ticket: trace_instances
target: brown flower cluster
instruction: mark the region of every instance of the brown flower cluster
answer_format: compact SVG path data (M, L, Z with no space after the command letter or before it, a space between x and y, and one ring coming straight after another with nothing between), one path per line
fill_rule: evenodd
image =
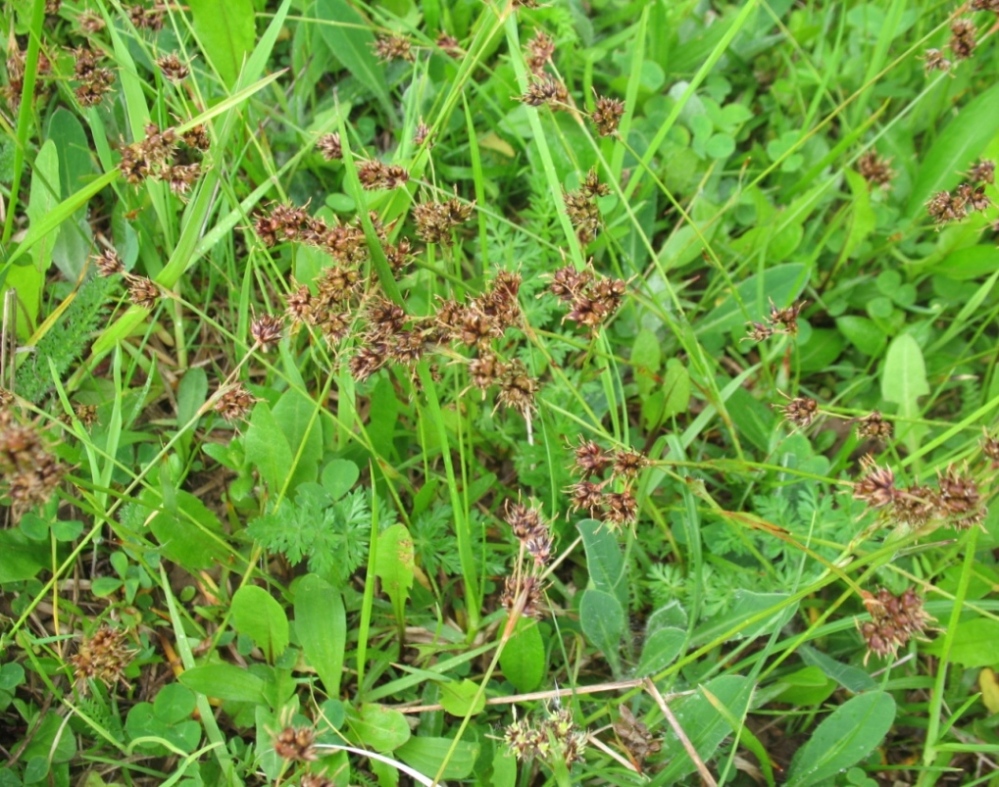
M415 61L411 43L407 38L397 35L384 35L378 37L372 45L375 54L381 61L386 62L397 60L403 60L409 62Z
M475 206L475 202L463 202L456 196L441 203L430 201L415 204L412 209L412 215L416 228L417 235L425 242L448 246L452 245L452 230L469 219Z
M982 454L990 461L990 466L992 470L999 469L999 439L989 434L986 430L981 443Z
M871 617L871 621L857 624L868 646L868 657L872 654L880 658L884 658L895 655L900 647L905 646L913 636L918 637L926 628L930 618L923 608L923 600L911 588L896 596L882 587L875 595L863 591L863 602Z
M595 273L590 266L578 272L570 265L555 271L548 288L556 297L572 306L565 318L593 330L604 324L618 310L626 290L626 283L622 280L602 277Z
M409 181L409 173L405 168L395 165L388 165L376 160L358 161L357 168L357 175L362 187L366 190L384 189L389 190L397 188Z
M7 84L0 87L0 92L11 108L16 112L19 108L24 85L26 54L19 47L15 38L11 36L8 43L6 63L7 73ZM38 55L37 70L38 76L47 76L51 70L51 63L41 50ZM36 81L36 90L39 83Z
M164 21L164 16L167 6L157 3L147 6L140 3L137 3L127 7L127 15L134 26L138 29L144 29L155 31L162 29Z
M568 109L568 92L564 84L553 76L546 76L534 79L520 98L522 102L530 106L535 107L546 105L555 111Z
M189 67L174 53L156 59L157 65L165 77L172 82L177 83L186 78L189 74Z
M972 0L971 5L971 10L982 11L991 11L999 15L999 0Z
M46 502L60 482L64 469L60 462L45 447L40 436L32 426L16 423L10 410L0 410L0 493L8 496L16 513L20 513L36 505Z
M213 409L228 422L244 419L249 413L253 405L257 400L242 383L236 383L227 387L217 400Z
M332 132L320 137L317 142L316 147L327 161L342 159L342 144L339 132Z
M91 257L91 261L95 264L99 275L106 277L124 273L124 266L119 255L115 249L109 247L103 249L99 252Z
M857 421L857 431L859 436L863 438L877 440L884 442L890 440L894 433L894 428L892 423L884 419L881 413L875 410L866 416Z
M538 507L529 507L521 503L511 503L507 501L505 508L505 520L512 530L525 552L533 558L536 568L542 568L550 562L553 544L550 525Z
M995 165L993 161L983 159L978 161L968 172L969 181L961 184L953 192L943 191L936 193L926 204L927 209L934 222L939 225L964 219L970 212L987 210L991 204L991 200L985 193L985 185L994 183L994 175Z
M590 517L597 519L614 528L632 524L637 521L638 505L633 489L636 480L642 469L647 466L648 460L644 455L630 449L625 449L606 452L593 441L584 440L576 447L573 471L581 479L567 488L570 499L570 510L575 511L586 511ZM611 475L600 480L603 475L609 470Z
M456 38L442 31L439 34L434 44L447 55L453 59L458 59L462 57L463 53L460 44Z
M860 461L866 474L854 484L854 497L865 502L873 508L882 510L886 519L892 522L907 524L912 527L920 527L933 522L963 530L983 523L988 511L987 506L980 492L977 481L969 474L960 472L952 466L938 474L937 488L916 484L903 487L897 486L894 474L890 468L877 466L868 455Z
M610 136L616 133L625 110L625 103L621 100L609 97L600 96L596 98L594 109L590 116L600 136Z
M923 58L924 62L924 69L927 73L936 70L947 72L951 69L952 63L948 58L946 58L941 50L935 48L931 48L925 51Z
M605 184L600 183L595 170L590 170L578 190L564 192L563 196L567 214L575 230L580 243L585 245L595 239L601 227L601 216L596 202L597 198L610 194L610 188Z
M895 177L895 173L890 166L891 159L880 157L875 150L868 150L857 159L856 165L857 171L867 182L869 188L880 187L885 190L889 188L891 180Z
M98 13L88 9L81 12L77 18L77 24L80 31L83 35L94 35L102 31L106 26L103 17Z
M199 126L179 136L171 127L162 131L154 124L148 124L145 128L146 137L142 141L121 147L121 160L118 167L127 182L137 186L149 176L166 182L174 193L181 196L186 195L201 174L201 163L195 151L201 152L207 149L209 142L205 129Z
M68 659L74 670L74 677L81 691L86 691L88 680L99 680L109 689L120 682L128 686L123 674L136 652L127 646L125 631L103 624L91 636L83 638L76 653Z
M526 719L512 723L505 730L504 739L519 761L536 758L551 763L560 758L567 767L581 759L585 748L586 734L576 729L569 710L559 707L535 725Z
M770 313L766 322L755 322L747 323L747 334L746 339L757 342L762 341L775 335L786 335L793 338L798 336L798 320L800 312L808 301L795 302L789 307L778 309L771 300L770 305Z
M784 406L775 406L782 414L784 418L796 427L804 429L808 427L819 413L818 401L809 397L802 396L791 399Z
M106 94L111 91L115 78L114 74L110 69L99 66L102 58L90 48L80 47L73 51L74 61L74 77L80 83L74 90L76 97L82 107L92 107L98 105Z
M550 63L555 52L555 42L544 30L538 30L533 39L526 44L525 61L532 74L539 78L544 78L545 66Z
M951 38L948 45L957 60L967 59L971 57L977 44L977 37L976 27L973 21L969 19L956 19L951 25Z
M543 602L544 585L541 579L534 574L518 573L506 577L503 590L500 596L500 604L511 618L515 615L536 618L543 617L545 609Z
M274 739L274 751L282 759L298 762L308 762L315 761L318 756L314 746L315 736L313 729L306 727L297 728L289 726L283 729Z

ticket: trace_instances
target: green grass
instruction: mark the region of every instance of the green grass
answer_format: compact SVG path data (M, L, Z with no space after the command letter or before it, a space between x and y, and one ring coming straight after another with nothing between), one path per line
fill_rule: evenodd
M0 12L6 55L0 113L0 193L4 204L0 286L17 294L17 315L6 320L0 420L0 746L7 760L2 784L459 784L996 784L997 514L990 510L999 457L996 435L999 193L984 163L999 158L994 11L914 2L571 3L413 2L198 0L181 7L19 0ZM545 63L531 55L543 31L555 47ZM592 116L621 100L615 129ZM120 166L123 157L147 159L147 172ZM170 54L188 73L172 73L157 61Z

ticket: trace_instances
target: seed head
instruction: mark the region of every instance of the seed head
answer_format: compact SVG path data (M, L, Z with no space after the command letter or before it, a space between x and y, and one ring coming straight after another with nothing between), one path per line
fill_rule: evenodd
M242 383L237 382L227 388L217 400L213 409L228 422L246 419L253 405L258 399L251 394Z
M600 136L610 136L616 133L625 109L625 105L623 101L614 98L598 96L595 102L595 106L590 118L596 127Z
M869 150L857 159L857 170L868 183L869 189L878 186L884 189L888 189L890 182L894 177L895 173L890 166L891 159L880 158L875 150Z
M505 579L504 589L500 597L500 603L509 615L513 615L518 608L518 604L522 604L521 613L524 617L540 618L544 615L543 602L543 587L540 579L531 575L521 575L517 577L509 576Z
M613 468L612 472L615 477L622 478L629 482L634 480L642 469L648 465L648 459L643 454L630 449L613 452Z
M518 359L515 359L505 366L498 383L500 388L497 398L497 403L516 410L526 417L535 406L535 396L539 388L538 380L530 376L523 362Z
M389 62L395 60L404 60L412 63L414 59L410 41L404 37L396 35L387 35L385 36L379 36L373 45L374 51L377 57L384 62Z
M101 276L107 277L124 272L124 266L116 250L109 247L103 249L91 258L97 268L98 272Z
M927 73L934 70L947 71L951 69L952 64L950 60L944 57L943 53L938 49L931 48L927 50L924 55L924 69Z
M575 450L574 469L585 479L602 474L612 461L612 457L607 455L594 441L583 440Z
M570 498L570 511L586 511L590 517L601 518L605 501L603 491L604 483L597 483L589 481L582 481L568 487L566 491Z
M519 100L530 106L536 107L548 104L547 105L554 110L563 109L568 103L568 93L564 85L553 77L548 77L533 81Z
M976 185L983 184L994 184L995 166L995 162L987 159L979 159L976 163L969 171L968 175L971 182Z
M128 281L129 298L136 305L153 311L161 295L159 287L154 282L147 278L142 276L131 276Z
M156 62L164 76L169 80L176 83L181 81L189 75L189 69L179 58L174 52L158 59Z
M184 132L181 137L184 143L190 147L204 152L210 149L210 139L205 124L199 124Z
M859 435L864 438L879 440L883 442L891 439L894 431L892 423L885 420L881 413L875 410L857 422L857 430Z
M282 321L279 317L272 315L262 315L252 322L250 328L250 334L256 345L265 352L276 347L281 338L283 328Z
M75 654L68 659L74 668L74 676L81 691L85 691L89 680L99 680L109 689L120 682L127 685L123 674L136 652L127 647L125 631L102 624L92 635L83 638Z
M797 427L806 428L810 425L818 413L818 405L817 401L808 397L798 397L793 399L782 407L777 407L783 414L786 419Z
M637 521L638 507L637 501L634 495L628 488L620 492L608 492L603 495L603 502L606 512L603 518L604 522L614 527L630 525Z
M894 474L890 468L879 468L869 456L860 461L867 474L862 479L854 484L854 498L865 501L873 508L878 508L892 504L898 498L899 493L895 486Z
M438 36L435 42L437 47L450 57L454 59L460 58L463 54L458 40L445 32L441 32Z
M976 481L968 475L960 473L950 466L945 472L938 474L939 500L939 508L942 514L949 519L952 526L958 529L967 529L982 522L987 514L987 509L982 500Z
M926 204L927 210L937 225L955 221L959 221L967 216L966 201L946 191L936 192Z
M969 19L957 19L951 25L952 36L948 44L956 60L970 58L977 44L976 27L973 21Z
M545 65L550 62L555 50L554 40L542 30L538 30L532 40L528 42L525 60L531 72L538 77L543 77Z
M292 761L305 762L316 761L317 753L314 747L315 733L311 728L295 728L290 726L283 729L276 737L274 741L274 749L276 754L283 759Z

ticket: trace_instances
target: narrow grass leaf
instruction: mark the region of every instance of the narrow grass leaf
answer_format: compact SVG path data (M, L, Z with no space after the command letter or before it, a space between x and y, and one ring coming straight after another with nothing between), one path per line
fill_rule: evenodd
M833 777L858 762L877 747L884 738L895 719L896 705L891 695L885 692L875 691L853 697L833 711L818 727L809 740L795 755L787 781L788 787L808 787Z

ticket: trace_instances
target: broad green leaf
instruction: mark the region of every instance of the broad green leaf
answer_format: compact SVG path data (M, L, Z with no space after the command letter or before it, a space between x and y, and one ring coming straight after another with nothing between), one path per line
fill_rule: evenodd
M463 680L445 682L440 685L441 693L440 701L445 711L450 714L459 718L480 713L485 707L485 695L479 695L479 686L470 680L464 678Z
M390 98L383 65L376 59L372 47L375 40L368 22L345 0L317 0L315 9L321 37L330 51L359 82L369 88L391 117L396 114Z
M695 694L671 702L671 707L677 718L680 728L684 730L697 753L703 761L709 761L722 741L733 733L732 727L712 703L712 699L726 708L730 717L741 720L748 710L755 683L748 678L735 675L727 675L710 680ZM669 764L657 777L657 783L665 785L678 783L679 779L695 771L696 767L672 728L668 728L663 741L663 751Z
M59 152L60 198L67 198L84 186L95 174L94 162L85 130L77 117L61 106L53 113L48 122L47 138L54 142ZM53 261L68 281L78 281L92 249L93 239L85 204L73 214L58 234L53 247Z
M908 334L901 334L893 340L887 352L882 373L882 393L884 400L902 405L915 401L918 397L926 395L930 392L922 352L916 339Z
M820 666L824 673L844 688L853 693L868 691L877 687L877 683L866 670L837 661L826 654L809 646L804 646L798 650L804 664Z
M624 608L615 596L603 591L590 588L583 591L580 607L580 625L584 634L597 649L602 651L615 674L619 671L619 661L618 650L627 625L626 617Z
M776 697L777 701L798 706L814 705L824 702L836 688L837 683L826 675L822 669L817 666L808 666L781 678L779 682L787 687Z
M643 646L639 664L636 670L636 675L653 675L661 671L674 661L682 651L686 638L686 632L678 628L668 627L656 630L647 638Z
M307 661L317 672L329 697L336 698L339 694L344 662L347 634L345 608L339 592L324 580L313 574L303 578L296 587L294 606L296 631Z
M999 247L993 244L970 246L953 251L940 261L930 266L930 270L948 278L961 281L977 278L994 273L999 267Z
M954 188L961 182L965 172L999 131L999 112L995 112L999 99L999 85L994 85L961 108L935 140L926 155L921 158L914 178L907 209L907 216L915 217L925 210L925 203L937 192Z
M799 340L798 364L801 371L809 372L825 370L833 364L846 346L846 342L840 334L833 329L821 328L814 328L809 332L807 340Z
M895 719L896 705L891 695L885 692L874 691L853 697L840 706L821 722L806 744L797 751L792 763L786 784L790 787L809 787L832 777L860 761L880 744Z
M213 664L195 667L185 671L180 677L180 683L192 690L210 698L217 698L223 700L247 702L258 704L264 704L265 686L263 680L244 669L231 664Z
M153 702L154 713L157 717L168 724L175 724L190 718L196 707L196 697L190 689L179 683L170 683L160 688Z
M191 493L176 489L171 507L160 506L151 493L143 494L143 503L154 508L162 508L149 522L149 527L162 546L162 554L168 559L176 562L188 570L209 569L227 558L227 552L222 541L222 527L216 515Z
M232 622L236 630L251 637L264 652L269 662L274 663L289 645L289 624L283 608L280 603L261 587L253 585L245 585L234 594L231 602Z
M255 38L255 24L253 0L189 0L188 5L192 13L194 30L204 55L215 68L228 88L234 87L244 59L253 49Z
M668 418L687 411L691 395L691 380L687 369L679 358L670 358L666 363L665 374L662 389L666 394L662 418Z
M850 343L863 353L870 356L879 357L886 343L886 337L883 331L869 318L852 315L848 315L836 318L836 327Z
M529 619L522 618L517 622L514 632L507 642L500 656L500 667L505 678L520 692L525 693L535 690L541 683L544 677L546 664L544 643L537 622Z
M0 583L21 581L33 578L38 572L49 564L49 548L46 544L29 540L19 529L0 529Z
M952 633L952 641L949 657L950 661L968 669L996 665L996 644L999 640L999 621L981 617L961 622L956 631ZM931 643L921 645L920 650L932 655L942 655L945 641L941 638Z
M327 463L322 472L321 483L323 487L333 500L339 500L351 490L358 480L360 473L357 464L352 461L343 459L333 459Z
M244 440L245 457L258 471L262 480L267 484L272 494L276 495L283 489L293 462L293 454L288 442L266 402L258 402L251 413L250 422Z
M24 341L34 332L38 318L46 273L51 264L54 245L61 228L57 224L31 248L32 264L15 267L9 270L4 288L15 288L20 306L17 325L18 335ZM48 216L52 214L59 201L60 183L59 156L55 142L49 138L40 148L34 162L30 187L29 202L26 209L29 226L38 226Z
M429 778L437 774L446 757L447 763L441 775L443 779L457 780L466 778L471 775L480 751L479 744L467 741L459 741L452 751L453 741L449 738L429 737L422 736L412 738L393 752L399 759Z
M626 581L626 571L621 546L616 536L605 526L597 520L587 519L578 523L577 528L582 536L587 558L587 564L593 588L614 595L622 607L627 604L628 592Z
M380 752L386 752L394 750L406 743L412 735L405 716L399 711L374 703L365 703L358 710L348 714L348 724L352 732L351 740L360 746Z
M288 389L281 397L273 409L272 413L275 423L280 430L290 448L293 459L286 469L292 472L292 478L288 488L293 489L300 483L317 480L319 466L323 451L322 427L317 405L311 398L296 390Z
M414 543L406 526L400 523L391 526L379 534L375 566L375 574L381 579L383 591L389 596L397 619L400 623L404 621L404 608L414 581L415 571Z

